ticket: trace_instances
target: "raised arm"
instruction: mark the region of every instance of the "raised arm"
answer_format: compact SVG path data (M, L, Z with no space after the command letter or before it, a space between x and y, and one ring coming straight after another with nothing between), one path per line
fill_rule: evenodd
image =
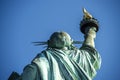
M87 12L85 8L83 8L83 14L84 12L83 19L80 24L80 29L81 31L84 35L85 39L83 45L88 45L94 48L95 46L94 40L96 36L96 32L97 32L99 28L97 19L93 18L91 14Z
M95 43L94 40L96 37L96 28L94 27L87 27L85 30L85 34L84 35L85 39L83 45L88 45L94 48L95 47Z

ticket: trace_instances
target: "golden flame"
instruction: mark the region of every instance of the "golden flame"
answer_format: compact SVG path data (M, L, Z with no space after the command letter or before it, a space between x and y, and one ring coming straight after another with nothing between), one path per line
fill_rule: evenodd
M91 14L84 8L83 7L83 12L84 14L83 19L92 19L93 18Z

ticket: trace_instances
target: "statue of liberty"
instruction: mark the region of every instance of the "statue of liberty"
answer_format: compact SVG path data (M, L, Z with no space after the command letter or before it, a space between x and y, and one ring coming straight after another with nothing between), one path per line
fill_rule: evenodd
M31 64L28 64L24 69L21 75L19 75L16 79L12 79L10 76L9 80L92 80L95 76L97 72L101 65L101 58L98 52L95 48L95 45L94 40L96 36L96 33L98 30L99 29L97 20L96 19L92 17L92 15L88 13L85 9L83 9L83 13L84 13L83 19L80 24L80 29L81 31L84 35L84 40L81 47L79 48L75 47L74 45L75 43L79 43L79 41L74 41L67 32L62 31L58 32L55 32L52 34L47 42L38 42L38 44L40 44L42 43L47 45L47 48L37 55L31 62Z

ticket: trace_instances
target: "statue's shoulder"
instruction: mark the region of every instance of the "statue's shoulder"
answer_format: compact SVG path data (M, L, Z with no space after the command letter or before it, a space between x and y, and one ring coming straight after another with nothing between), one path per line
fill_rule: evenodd
M40 57L44 57L45 56L47 51L46 50L42 50L44 51L39 52L36 57L39 58Z
M36 59L40 58L44 58L48 59L50 55L50 50L48 49L46 49L42 51L36 55L35 59L38 58Z
M88 45L84 45L79 49L82 50L90 52L95 53L97 52L96 48L92 47Z

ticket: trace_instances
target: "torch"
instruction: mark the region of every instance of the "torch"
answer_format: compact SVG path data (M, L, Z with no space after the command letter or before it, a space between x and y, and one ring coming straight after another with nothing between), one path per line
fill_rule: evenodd
M99 29L99 25L97 19L93 18L93 16L89 13L88 12L84 7L83 10L84 15L82 21L80 23L80 30L84 35L85 33L85 31L87 27L95 27L96 29L96 33Z

